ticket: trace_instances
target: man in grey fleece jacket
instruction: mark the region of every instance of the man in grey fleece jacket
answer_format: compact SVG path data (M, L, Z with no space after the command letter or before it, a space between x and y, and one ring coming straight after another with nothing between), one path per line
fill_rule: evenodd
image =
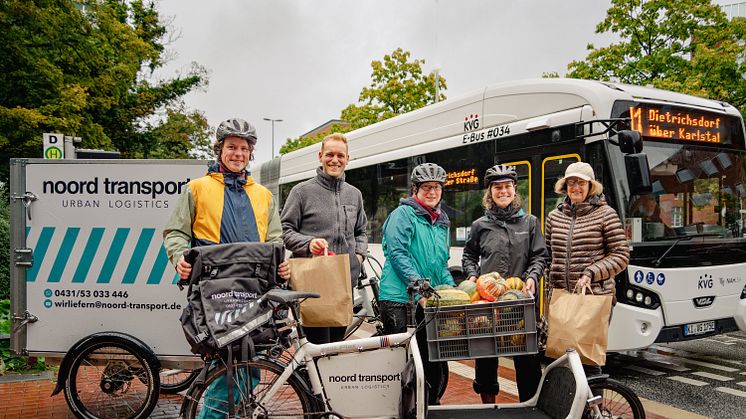
M335 133L326 137L322 142L319 158L321 165L317 170L317 176L293 187L284 205L281 217L284 245L296 257L308 257L314 254L321 254L327 249L337 254L348 254L350 258L350 267L352 284L356 283L360 273L363 259L367 251L367 223L361 191L344 181L344 170L349 160L347 140L343 135ZM305 331L310 342L315 343L326 343L342 340L346 327L306 327Z

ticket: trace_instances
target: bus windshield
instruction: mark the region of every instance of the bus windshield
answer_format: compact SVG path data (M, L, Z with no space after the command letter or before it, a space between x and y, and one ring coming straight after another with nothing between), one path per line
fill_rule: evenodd
M744 153L719 149L709 149L692 145L645 141L644 151L647 155L653 187L652 194L632 195L626 204L626 217L631 223L641 227L642 235L637 237L637 241L656 241L693 236L729 238L746 237L746 177Z

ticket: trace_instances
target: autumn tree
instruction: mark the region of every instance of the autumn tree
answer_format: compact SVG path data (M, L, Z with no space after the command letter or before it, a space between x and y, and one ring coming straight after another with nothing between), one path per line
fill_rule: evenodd
M741 113L746 114L746 19L737 17L730 21L720 8L707 0L612 0L612 6L608 9L606 18L596 26L596 33L613 33L620 40L606 47L596 48L592 43L587 46L589 53L584 60L570 62L568 77L588 79L609 80L638 85L652 85L656 87L728 102L740 109Z
M132 0L35 0L4 0L0 5L0 85L0 181L7 181L9 157L41 157L43 132L56 132L82 137L84 148L117 149L126 157L176 157L185 155L182 151L164 144L163 132L174 135L167 142L186 136L197 141L207 122L202 115L184 111L181 101L183 95L206 84L205 71L196 66L186 74L165 80L151 81L152 72L163 65L164 39L167 32L152 1ZM163 122L157 117L158 112L167 116Z
M370 85L363 88L359 96L357 104L351 104L341 111L341 119L349 122L347 127L338 126L334 132L345 132L360 128L405 113L412 111L436 102L436 77L435 73L424 74L422 68L425 63L424 59L410 59L411 53L400 48L396 48L391 54L385 55L382 61L375 60L371 63L372 71ZM325 135L319 134L314 137L291 139L279 150L283 154L321 141ZM445 77L437 76L439 100L445 100L447 96L443 92L447 89Z

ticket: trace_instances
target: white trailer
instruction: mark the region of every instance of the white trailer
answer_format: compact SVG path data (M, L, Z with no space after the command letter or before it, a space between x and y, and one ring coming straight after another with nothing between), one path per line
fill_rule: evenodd
M160 382L158 371L162 368L192 368L200 363L189 351L178 320L187 297L175 284L177 276L166 255L162 240L162 230L187 182L206 173L206 162L166 160L67 160L11 159L11 309L13 320L11 347L18 354L61 359L56 394L63 390L71 410L79 417L147 417L157 401Z

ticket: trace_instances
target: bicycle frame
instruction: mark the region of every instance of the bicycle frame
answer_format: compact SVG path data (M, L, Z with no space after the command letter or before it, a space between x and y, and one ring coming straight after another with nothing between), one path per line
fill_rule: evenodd
M261 396L257 401L260 405L263 400L271 400L284 383L302 366L306 366L313 393L318 399L323 401L326 409L346 417L396 416L398 410L399 376L408 358L413 357L418 378L417 382L418 400L424 400L424 373L413 328L410 332L322 344L312 344L304 337L298 339L298 347L283 373ZM338 383L352 381L344 378L354 377L356 384L358 377L375 377L393 375L397 385L392 388L379 388L381 394L389 393L387 397L376 398L375 393L366 388L367 405L359 399L352 400L339 397L339 392L330 393L329 385L333 382ZM387 372L386 365L372 365L371 359L389 360ZM418 405L418 410L424 417L424 406ZM343 369L339 364L344 362L344 358L350 358ZM361 362L359 358L368 358L366 362ZM380 351L390 349L385 353ZM395 393L397 397L390 397ZM371 375L372 371L378 374ZM318 363L322 364L320 369Z
M375 316L375 312L371 301L373 297L371 292L368 290L372 287L371 278L366 277L361 279L356 287L357 291L357 294L354 299L353 306L361 305L361 309L353 315L352 323L348 326L345 332L345 336L349 335L359 328L366 320Z

